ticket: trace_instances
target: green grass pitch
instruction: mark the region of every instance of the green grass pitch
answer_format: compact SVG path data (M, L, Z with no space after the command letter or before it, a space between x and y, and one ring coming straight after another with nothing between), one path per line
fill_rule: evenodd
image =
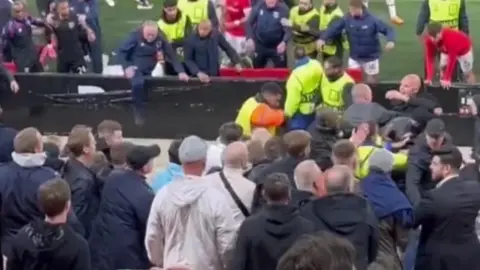
M415 29L416 21L420 6L421 0L397 0L397 12L405 21L404 26L393 26L397 34L397 39L396 48L392 51L384 54L381 60L381 74L382 80L398 80L407 73L418 73L423 74L423 68L422 47L415 34ZM115 7L109 7L103 0L99 0L101 7L100 19L103 34L104 52L108 54L119 46L120 41L125 38L128 33L146 19L157 20L161 12L161 0L151 0L154 5L153 10L137 10L135 0L117 0ZM479 29L480 17L480 0L467 0L467 12L469 16L470 24L470 32L475 45L480 43L480 35L476 33ZM382 0L371 0L369 8L374 14L389 23L389 18L386 3ZM480 58L475 63L474 68L477 75L480 71ZM475 56L479 55L480 49L477 45L474 51ZM33 0L29 0L31 8L35 6ZM346 0L341 0L341 5L345 6ZM314 0L318 6L322 0Z

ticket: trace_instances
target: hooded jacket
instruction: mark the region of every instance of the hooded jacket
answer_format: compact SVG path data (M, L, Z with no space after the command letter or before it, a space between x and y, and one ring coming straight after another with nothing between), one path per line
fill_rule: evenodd
M88 245L85 239L77 234L67 225L63 224L57 225L49 224L42 220L31 223L21 229L15 238L13 243L12 252L7 261L7 269L20 269L27 270L50 269L90 270L90 255Z
M92 268L99 270L124 269L148 269L150 265L143 242L149 210L154 197L154 193L145 181L145 178L139 174L129 169L119 169L118 171L109 175L106 180L102 193L101 202L96 219L92 223L92 230L89 239L89 243L92 254Z
M238 227L234 219L232 211L225 194L206 181L196 176L187 175L183 178L178 178L160 190L155 197L149 215L146 232L145 241L148 257L153 264L164 268L174 265L188 265L191 269L214 270L226 270L226 264L229 260Z
M179 177L183 177L183 170L181 166L177 164L173 163L169 163L166 169L158 173L152 177L150 185L155 193L156 193L175 178Z
M378 227L377 220L367 201L363 198L354 194L333 194L313 201L303 206L300 210L301 215L314 223L317 230L325 230L346 238L352 243L356 250L356 261L355 265L357 270L366 270L369 264L374 261L377 255L378 235Z
M300 216L295 207L287 205L268 205L259 213L246 219L240 228L235 249L235 256L231 263L230 270L275 270L278 262L281 257L302 235L312 233L316 230L312 222Z
M8 257L13 238L22 227L34 220L43 219L44 215L38 205L37 192L40 186L49 180L53 179L58 176L53 170L43 165L47 156L43 153L31 154L24 154L12 153L13 162L0 165L0 190L3 202L2 209L3 209L2 228L2 250ZM84 230L74 215L70 215L68 222L75 229L77 233L84 234Z

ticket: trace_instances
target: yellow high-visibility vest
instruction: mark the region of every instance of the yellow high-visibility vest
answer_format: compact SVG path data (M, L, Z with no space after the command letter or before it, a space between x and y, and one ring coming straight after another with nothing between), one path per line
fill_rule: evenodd
M323 67L319 61L311 59L307 64L295 68L291 73L287 81L286 86L287 95L285 103L285 114L287 117L291 117L298 112L305 115L308 115L313 113L315 109L315 105L316 101L319 97L320 93L318 88L323 77Z
M383 146L373 146L369 145L367 146L359 146L357 149L357 167L355 171L355 177L359 180L361 180L368 176L370 168L369 161L370 156L378 149ZM394 164L393 169L396 170L405 170L407 166L408 158L407 154L401 153L392 153L393 157Z
M344 15L343 11L338 7L334 9L334 10L330 12L326 12L326 8L322 5L320 9L320 29L321 31L325 31L328 27L333 18L338 17L343 17ZM323 54L324 53L332 56L336 54L337 46L335 45L328 45L328 44L322 47ZM346 39L345 35L342 35L342 39L341 42L344 49L348 49L349 47L348 43Z
M349 83L354 83L354 80L345 72L342 77L333 82L329 81L327 76L325 75L321 82L320 90L322 97L322 102L321 106L329 108L336 110L341 110L344 106L343 93L345 85Z
M171 42L175 40L182 39L184 38L185 34L185 29L187 21L187 16L182 12L181 11L181 15L178 21L174 23L169 23L161 19L157 22L158 27L163 31L168 41Z
M250 97L252 98L247 99L242 105L239 111L235 120L235 123L241 126L243 130L243 135L247 136L251 136L252 130L251 119L252 115L255 110L260 104L261 103L258 103L254 97ZM276 132L276 128L275 127L271 127L266 129L274 136Z
M459 29L459 20L460 12L461 0L429 0L430 18L430 22L434 22L441 23L445 27L455 29Z
M293 37L293 41L296 46L304 48L305 52L308 54L312 53L316 51L316 46L315 42L317 37L311 36L306 36L294 30L292 31ZM308 12L302 15L299 14L299 8L300 7L296 6L291 9L289 18L293 24L301 26L307 26L308 22L314 17L319 15L317 9L312 9Z
M189 17L193 26L195 26L199 24L202 20L208 19L208 10L209 0L199 0L193 1L183 0L179 0L177 5L180 10L187 16Z

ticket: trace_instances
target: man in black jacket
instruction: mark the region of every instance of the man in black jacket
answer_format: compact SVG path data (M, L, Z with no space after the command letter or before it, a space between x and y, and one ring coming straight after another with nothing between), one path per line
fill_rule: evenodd
M72 130L68 138L66 147L70 150L71 155L64 168L63 176L69 184L72 191L72 208L85 229L87 237L91 228L91 221L95 218L100 202L100 197L101 189L95 174L90 168L94 160L96 149L96 143L90 128L86 127L77 127Z
M442 269L446 270L467 269L477 269L480 264L478 253L480 246L477 235L480 206L480 183L473 181L464 181L457 176L463 161L461 152L455 147L450 147L437 152L430 166L432 177L436 181L436 188L426 193L415 210L415 226L421 226L421 232L415 267L415 269L430 270Z
M71 192L67 183L64 180L56 178L48 181L40 186L38 193L39 206L46 216L44 220L41 219L33 221L21 229L14 239L11 255L8 259L7 264L7 269L58 269L85 270L91 269L89 248L86 240L75 232L67 223L67 218L70 207L70 202Z
M408 154L408 163L406 175L406 194L413 206L416 205L425 194L429 190L435 187L435 183L432 181L429 167L432 160L434 151L439 149L446 145L451 144L451 139L446 130L444 122L439 119L434 119L429 121L425 129L425 132L418 136Z
M334 145L339 138L339 117L338 113L330 109L323 109L317 113L315 121L312 123L308 129L308 131L311 136L311 145L310 158L316 161L319 167L323 170L325 170L333 166L331 158L332 150Z
M335 166L326 172L325 179L326 196L312 201L300 208L300 214L314 223L317 230L325 230L346 238L353 244L356 250L356 261L355 265L357 270L366 270L369 264L375 260L377 254L379 234L377 220L367 201L363 198L351 192L351 172L345 167Z
M399 112L401 117L402 116L410 117L417 122L419 131L423 129L429 120L433 118L437 115L441 115L442 110L438 101L434 96L424 90L422 86L422 80L419 75L409 74L402 79L400 84L399 91L395 90L391 90L386 93L385 98L391 101L393 106L393 111Z
M199 78L203 82L209 82L211 76L219 76L220 68L220 53L219 48L223 50L234 64L236 69L239 71L241 70L240 61L241 60L239 56L232 46L228 43L222 33L215 29L212 29L212 23L207 20L200 22L200 23L195 30L184 42L184 52L185 64L190 74Z
M286 174L274 173L268 176L263 184L264 196L267 202L267 206L259 213L246 219L242 224L239 230L235 251L235 256L231 263L230 269L235 270L275 270L280 257L288 250L301 235L315 232L313 223L299 216L295 206L289 206L291 187Z

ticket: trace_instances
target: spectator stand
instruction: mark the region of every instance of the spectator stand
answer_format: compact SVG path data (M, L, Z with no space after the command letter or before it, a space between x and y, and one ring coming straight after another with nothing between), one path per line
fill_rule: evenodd
M282 84L289 73L285 70L265 70L261 71L245 70L240 74L233 74L228 70L224 70L221 75L233 75L237 77L214 78L208 85L193 79L187 83L179 81L173 77L151 78L147 80L146 87L149 93L149 100L146 113L146 124L142 127L135 126L130 108L130 82L122 76L106 76L91 74L80 75L47 73L37 74L15 74L22 90L14 96L5 84L1 90L0 102L4 109L3 121L7 124L19 129L29 126L36 126L46 133L67 134L72 126L79 123L95 126L99 119L113 119L123 123L126 136L154 138L172 138L179 134L188 134L195 133L205 138L213 139L218 126L233 119L241 105L247 98L256 94L263 83L273 80L264 77L272 77ZM471 93L479 90L480 86L456 85L447 91L437 86L429 87L428 91L434 95L442 105L444 113L443 118L458 145L469 145L471 140L470 131L473 127L473 118L459 116L459 111L462 105L466 104ZM391 105L384 98L386 91L398 88L398 82L383 82L372 86L375 101L387 107ZM81 87L96 87L102 91L98 93L79 94Z

